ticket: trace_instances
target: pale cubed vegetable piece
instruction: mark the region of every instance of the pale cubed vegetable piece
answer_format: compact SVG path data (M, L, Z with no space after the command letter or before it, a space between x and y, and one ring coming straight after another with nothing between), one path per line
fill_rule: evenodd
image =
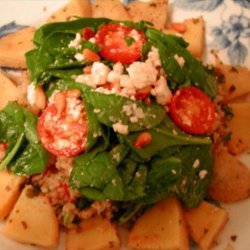
M250 171L247 166L246 166L241 162L234 156L232 155L223 147L215 153L215 162L211 182L209 186L208 193L212 198L221 202L233 202L244 199L250 196Z
M238 154L246 150L250 149L250 103L233 103L229 105L232 109L233 115L232 119L227 123L227 130L232 133L231 138L228 144L229 151L233 153L234 154Z
M3 233L8 237L19 242L29 244L33 244L46 247L51 247L56 245L58 240L59 230L59 225L53 208L46 197L41 194L37 194L33 187L29 185L24 188L20 196L8 218L5 224L3 229Z
M183 37L184 40L189 43L187 50L193 55L198 58L201 58L203 54L204 48L204 21L202 17L198 17L200 18L195 18L187 19L180 23L177 24L181 26L180 29L184 29L181 33L179 29L167 28L163 29L162 31L166 34L171 34Z
M203 201L197 208L194 208L184 212L188 230L190 235L195 242L199 245L200 249L205 250L210 249L216 238L221 231L225 225L228 219L228 215L225 209L216 206L207 202Z
M112 19L117 20L130 20L130 16L128 14L126 10L119 0L96 0L92 3L91 8L92 6L92 17L96 18L103 17Z
M155 0L153 1L148 2L144 2L134 1L129 3L126 7L131 18L134 22L137 22L143 20L151 22L155 27L159 29L163 29L165 26L167 21L168 5L168 1L166 0Z
M17 87L18 96L17 99L18 104L23 106L27 106L27 88L30 83L29 75L27 71L25 70L23 70L19 72L14 74L8 74L8 77L14 82Z
M183 24L186 26L186 30L183 34L183 38L189 43L189 46L186 48L196 57L201 58L203 53L204 47L204 19L201 17L197 18L186 19Z
M27 27L20 30L14 33L5 36L0 39L0 66L6 67L19 68L26 68L25 53L34 48L33 39L35 28L31 27Z
M78 16L79 17L91 17L91 8L90 4L88 0L70 0L69 3L64 6L52 14L47 20L47 22L51 22L68 21L73 19Z
M66 238L66 249L69 250L116 250L120 249L120 243L119 239L117 235L116 228L111 224L109 220L104 218L100 216L97 216L83 221L76 229L72 229L68 231Z
M216 67L219 72L223 77L220 77L219 80L221 79L222 83L221 85L223 89L223 93L225 101L228 102L236 98L247 94L250 93L250 86L249 82L250 76L250 71L245 67L241 67L239 66L235 67L230 65L225 65L217 60Z
M153 250L157 249L166 250L182 250L189 249L189 245L188 236L183 214L182 208L179 202L176 198L169 198L165 200L158 203L152 207L147 210L142 216L138 218L128 236L128 246L133 249L142 250Z
M4 218L9 214L17 200L20 194L21 187L24 183L25 181L25 177L17 176L16 176L12 173L7 171L7 169L4 169L0 171L0 195L1 199L0 206L0 221Z
M4 108L8 103L8 102L15 101L17 100L19 95L18 88L11 79L9 79L7 75L2 71L0 69L0 87L1 91L0 106L0 110Z

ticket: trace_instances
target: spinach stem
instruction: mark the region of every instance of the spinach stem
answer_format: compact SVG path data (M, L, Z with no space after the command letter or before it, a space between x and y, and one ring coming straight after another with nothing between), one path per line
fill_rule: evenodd
M11 160L12 160L19 149L23 141L24 137L24 133L25 132L21 133L15 145L8 155L7 155L1 163L0 166L0 170L1 170L11 162Z

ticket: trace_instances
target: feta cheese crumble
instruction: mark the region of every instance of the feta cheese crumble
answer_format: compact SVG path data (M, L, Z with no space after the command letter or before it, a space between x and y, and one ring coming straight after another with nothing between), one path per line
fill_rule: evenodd
M34 105L35 103L35 87L33 83L32 83L28 85L27 92L27 98L28 102L30 105Z
M76 33L75 39L71 41L70 42L68 45L69 48L74 48L79 49L81 48L81 44L82 40L81 35L80 33Z
M108 66L101 62L94 62L90 69L89 73L87 73L77 76L75 80L78 82L86 84L95 89L95 91L106 94L117 94L135 100L138 92L148 87L152 89L150 94L154 96L157 102L161 105L166 105L170 100L172 96L171 90L169 89L164 71L160 68L161 64L161 61L159 53L157 49L153 47L149 53L146 61L144 62L137 61L129 65L126 69L127 75L124 71L124 66L119 62L115 63L111 69ZM129 118L131 122L138 122L138 116L133 115ZM80 55L76 55L76 60L83 60L83 57ZM110 87L102 86L106 84L106 83L110 83Z
M116 124L112 124L114 125L112 126L115 132L117 132L121 134L127 135L129 131L128 130L128 125L125 125L121 123L114 123Z
M162 76L161 76L157 82L156 81L155 88L151 90L151 94L154 96L155 96L157 103L161 104L162 105L166 105L170 100L172 96L172 94L167 84L166 78Z
M76 53L74 56L75 59L80 62L84 60L85 59L84 55L80 53Z
M208 172L206 171L208 170L201 170L199 173L199 177L202 181L206 176Z
M175 59L178 63L181 68L184 66L185 62L184 58L176 54L174 56Z
M194 168L198 168L200 165L200 160L198 159L196 159L193 164L192 167Z

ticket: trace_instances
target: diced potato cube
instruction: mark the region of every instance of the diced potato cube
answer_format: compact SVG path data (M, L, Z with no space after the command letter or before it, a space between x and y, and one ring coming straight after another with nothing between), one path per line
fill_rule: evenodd
M14 33L5 36L0 39L0 67L26 68L26 66L25 53L34 48L33 39L34 34L35 30L33 27L28 27L20 30Z
M182 32L180 34L179 30L171 28L161 30L166 34L170 34L179 36L183 37L184 40L189 43L187 50L194 56L198 58L201 58L203 54L204 48L204 36L205 38L204 31L204 21L202 17L198 17L200 18L193 18L184 20L184 22L179 23L179 24L184 27Z
M244 199L250 197L250 171L247 166L246 166L241 162L234 156L229 153L225 148L221 148L215 155L215 161L212 178L209 186L208 193L212 198L221 202L233 202Z
M92 3L91 8L92 6L92 17L96 18L103 17L112 19L117 20L130 20L130 16L128 14L126 10L119 0L96 0Z
M188 236L184 219L183 212L181 206L179 202L176 198L167 198L169 199L160 202L155 205L147 210L142 216L138 218L128 236L128 246L133 249L142 250L153 250L157 249L166 250L182 250L189 249L189 245Z
M25 181L25 177L15 176L13 173L9 172L5 169L4 169L0 171L0 195L1 199L0 206L0 220L1 220L7 216L10 212L17 200L20 194L21 188Z
M116 250L120 249L120 244L115 227L111 224L109 220L101 217L102 216L97 216L84 221L83 221L78 228L69 230L66 237L66 249L69 250L112 250Z
M227 130L232 133L231 135L231 139L228 143L228 147L230 152L234 154L238 154L246 150L250 149L250 128L249 130L250 124L250 104L249 102L247 103L234 103L230 104L231 109L232 107L233 116L231 120L227 123Z
M79 17L91 17L91 9L90 4L88 0L70 0L69 3L64 6L51 15L47 20L47 22L53 22L68 21L78 16Z
M163 29L165 26L167 21L168 5L168 1L166 0L156 0L148 2L133 1L129 3L126 7L131 18L134 22L137 22L143 20L151 22L155 27L159 29Z
M201 58L203 53L204 47L204 19L201 17L197 18L186 19L184 22L185 26L186 26L186 30L183 34L183 38L189 43L189 46L186 48L196 57Z
M17 100L19 95L18 91L18 87L16 86L12 80L10 80L4 72L0 70L0 87L1 91L0 106L0 110L4 108L8 103L8 102L15 101Z
M242 67L238 66L237 67L229 65L225 65L222 63L217 59L216 67L219 72L223 77L222 78L222 82L221 86L223 87L223 92L225 101L228 102L236 98L247 94L250 93L250 84L247 84L250 78L250 72L246 67Z
M46 247L51 247L56 245L58 240L59 230L58 220L57 219L53 208L46 197L41 194L36 194L36 193L32 186L29 185L24 188L20 196L6 222L3 229L3 233L10 238L19 242L29 244L33 244Z
M205 250L210 249L214 241L220 232L223 228L228 219L228 215L225 209L220 208L214 205L204 201L197 207L184 212L187 225L190 234L193 240L199 245L200 249Z

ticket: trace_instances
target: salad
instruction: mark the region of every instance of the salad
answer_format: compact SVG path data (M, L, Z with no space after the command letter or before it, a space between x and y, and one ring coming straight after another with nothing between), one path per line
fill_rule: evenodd
M27 98L33 109L30 110L14 102L8 104L0 113L1 169L7 166L7 170L22 178L22 183L26 183L25 191L33 197L43 196L53 209L55 220L63 227L70 231L86 226L89 219L94 218L102 224L101 218L116 224L130 227L147 210L160 202L173 197L186 209L196 208L207 198L208 187L211 180L214 161L214 136L218 114L216 103L217 87L217 79L212 69L204 65L187 51L187 42L181 37L163 33L147 22L118 21L105 18L79 18L72 21L45 24L35 31L34 40L35 48L26 54L26 62L30 77ZM120 244L115 241L109 249L118 249Z

